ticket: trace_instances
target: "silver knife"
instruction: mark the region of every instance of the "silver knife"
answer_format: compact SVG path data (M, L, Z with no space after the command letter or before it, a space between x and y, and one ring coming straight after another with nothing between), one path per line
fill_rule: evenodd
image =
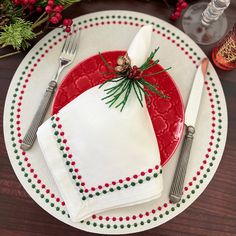
M180 201L183 194L183 187L187 168L190 152L195 131L195 125L197 118L198 113L201 100L204 83L205 76L207 71L208 63L208 59L204 58L201 62L197 70L193 83L190 94L185 112L185 118L186 132L179 159L177 165L173 181L170 190L169 197L172 203L176 203Z

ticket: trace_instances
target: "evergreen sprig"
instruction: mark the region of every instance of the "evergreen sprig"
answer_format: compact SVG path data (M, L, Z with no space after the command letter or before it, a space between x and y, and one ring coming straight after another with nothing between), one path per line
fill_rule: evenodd
M133 90L141 106L143 107L144 96L146 98L149 104L150 100L149 98L150 94L148 91L151 91L155 93L159 96L163 98L169 98L165 94L157 89L157 85L153 85L145 80L145 77L150 76L156 75L168 70L172 67L153 73L149 74L144 74L145 71L158 64L159 60L153 60L154 57L159 48L157 48L152 52L143 65L139 68L142 72L142 75L140 79L135 79L137 78L127 76L127 74L121 73L116 71L106 60L100 52L99 54L102 60L108 69L112 70L112 72L108 72L108 74L113 74L115 77L102 83L98 88L102 88L106 84L111 83L111 86L104 89L106 96L101 99L106 100L106 104L110 107L115 106L115 108L120 108L122 112L127 102L131 92L133 88Z

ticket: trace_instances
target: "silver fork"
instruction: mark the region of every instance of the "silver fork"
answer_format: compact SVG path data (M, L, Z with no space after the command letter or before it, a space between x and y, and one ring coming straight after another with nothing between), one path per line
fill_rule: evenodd
M67 66L71 64L75 57L77 50L77 41L79 37L79 30L77 30L77 32L73 34L68 36L62 48L61 53L59 59L59 66L56 74L54 78L49 83L43 98L34 117L26 134L22 142L21 146L22 150L27 150L31 148L36 138L36 135L38 128L41 124L43 120L49 106L50 102L53 97L55 90L57 86L60 74L63 69Z

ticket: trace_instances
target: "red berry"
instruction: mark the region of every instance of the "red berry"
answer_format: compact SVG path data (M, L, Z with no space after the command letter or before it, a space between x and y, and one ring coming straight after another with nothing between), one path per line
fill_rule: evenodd
M33 5L29 5L28 8L31 12L34 8L34 6Z
M37 6L36 9L37 12L42 12L43 9L41 8L43 7Z
M178 4L179 2L180 4L184 2L184 0L178 0Z
M68 21L68 26L71 26L73 22L72 19L67 19Z
M171 20L177 20L177 18L173 12L170 17Z
M70 27L66 27L66 31L68 34L71 30L71 28Z
M47 4L47 5L52 7L53 5L54 7L54 1L53 0L49 0Z
M26 5L30 2L27 0L22 0L22 4L25 5Z
M63 25L66 26L68 26L68 19L64 19L63 21Z
M51 13L52 9L51 6L46 6L45 9L46 13L49 13L47 14Z
M29 3L33 5L36 3L36 0L29 0Z
M179 18L181 14L179 13L181 12L177 11L174 13L175 17Z
M188 4L185 2L184 1L181 5L182 9L184 9L188 7Z
M58 18L54 16L50 19L50 21L51 23L56 24L58 23Z
M21 0L14 0L14 4L17 5L21 5L22 1L21 3Z
M55 6L53 10L53 11L58 13L61 12L61 8L59 6Z
M56 13L55 16L58 20L59 22L61 20L62 16L60 13Z
M61 11L64 10L64 6L62 5L58 5L59 8L60 6Z

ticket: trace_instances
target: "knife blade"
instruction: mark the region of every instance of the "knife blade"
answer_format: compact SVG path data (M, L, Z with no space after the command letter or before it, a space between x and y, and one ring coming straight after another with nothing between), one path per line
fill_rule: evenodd
M187 167L194 135L195 131L195 126L197 118L201 100L204 84L204 80L206 75L208 64L208 59L204 58L201 62L197 70L192 86L190 94L188 100L185 112L185 117L186 133L177 165L173 181L170 190L169 197L172 203L176 203L180 201L183 194L183 188Z

